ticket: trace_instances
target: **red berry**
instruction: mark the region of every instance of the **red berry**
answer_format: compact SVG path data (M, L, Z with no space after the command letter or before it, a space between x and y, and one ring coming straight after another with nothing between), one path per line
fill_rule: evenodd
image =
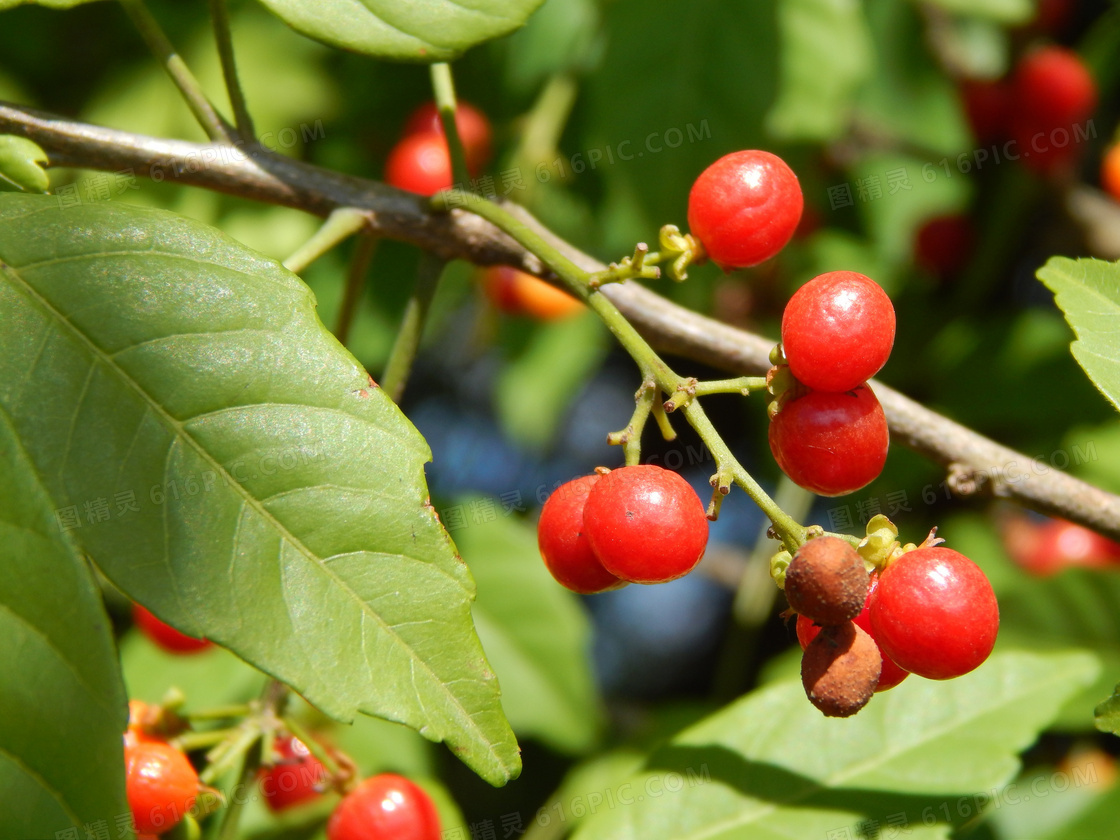
M456 125L469 168L473 174L478 174L489 160L491 152L491 129L489 121L483 113L468 103L459 100L456 111ZM443 136L443 126L435 102L428 102L418 107L409 117L404 128L404 135L423 134L433 133Z
M365 779L340 802L330 818L326 832L327 840L440 840L441 831L439 818L434 803L424 791L408 779L394 774L383 774Z
M1120 201L1120 144L1114 144L1107 149L1102 160L1101 171L1101 181L1102 187L1115 201Z
M982 144L999 143L1007 138L1013 110L1013 94L1010 84L1003 80L986 81L978 80L970 80L963 83L961 90L965 111L970 125L977 140Z
M626 583L606 570L591 548L584 525L584 510L590 490L602 477L596 474L567 482L550 495L542 509L538 525L538 542L544 563L557 582L575 592L588 594L622 587Z
M1092 76L1077 54L1065 48L1052 46L1041 48L1024 56L1016 69L1013 81L1013 133L1018 145L1018 152L1025 165L1038 171L1050 172L1074 159L1079 150L1075 128L1080 128L1093 112L1097 101L1097 88Z
M149 611L138 604L134 604L132 614L134 622L144 635L164 650L175 653L195 653L212 647L213 643L207 640L195 638L182 633L159 619Z
M892 349L895 333L895 313L890 299L876 282L861 274L849 271L834 271L813 278L798 289L785 307L781 328L782 346L794 377L814 390L838 392L851 390L876 374L886 362Z
M812 391L784 403L769 425L769 441L771 450L779 466L798 485L820 495L829 496L842 495L859 489L878 477L885 463L889 442L889 435L885 414L868 386L861 386L851 391L840 393Z
M924 223L917 233L915 244L915 260L922 267L938 275L945 276L953 275L962 269L969 262L975 243L974 227L970 219L963 215L948 215L933 218Z
M995 643L999 621L998 605L991 585L981 569L964 555L943 547L913 549L891 563L880 575L879 585L868 606L873 634L882 651L902 668L929 679L950 679L972 671L988 657Z
M882 665L876 692L887 690L896 686L908 676L909 672L900 667L880 651ZM872 597L878 586L878 572L871 575L864 605L861 612L852 620L854 624L864 630L875 641L875 636L870 624L869 607ZM803 651L820 632L821 626L814 623L804 615L798 615L796 623L796 635Z
M432 196L441 190L452 188L453 180L450 157L446 141L442 135L433 133L407 135L391 149L386 165L385 176L386 183L404 190L426 196Z
M137 831L161 834L168 831L181 821L193 805L198 792L199 782L197 774L184 754L165 743L158 741L143 740L132 743L126 742L124 749L126 769L126 793Z
M1004 531L1004 543L1013 560L1028 572L1040 576L1052 575L1069 566L1099 568L1114 565L1120 560L1120 545L1093 531L1065 520L1054 519L1038 525L1024 519L1009 522Z
M267 805L274 813L319 796L322 792L316 787L328 776L326 768L314 757L304 743L293 736L288 736L275 741L274 748L279 760L271 767L262 769L259 774L259 782Z
M708 522L704 506L691 486L676 473L653 465L637 465L619 468L606 474L591 488L584 510L584 529L593 551L607 570L625 581L641 583L661 583L681 577L693 569L704 553L708 536Z
M729 154L719 159L701 173L691 188L688 205L688 223L692 234L699 239L710 258L725 270L756 265L776 255L791 238L798 225L803 207L803 197L796 174L778 157L765 151L747 150Z

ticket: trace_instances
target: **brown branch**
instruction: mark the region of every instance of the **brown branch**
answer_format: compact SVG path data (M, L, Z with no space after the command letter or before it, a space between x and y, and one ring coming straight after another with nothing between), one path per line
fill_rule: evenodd
M483 220L459 211L440 216L428 212L425 200L372 181L344 175L270 152L258 145L233 146L158 139L60 119L52 115L0 102L0 132L27 137L47 151L52 165L131 173L300 209L324 217L338 207L355 207L367 212L369 233L408 242L446 259L462 258L480 264L507 263L537 274L546 273L540 261ZM893 440L946 467L951 487L960 495L987 494L1012 500L1039 511L1075 521L1120 540L1120 498L995 442L920 405L877 381L873 386L887 414ZM678 306L640 286L630 283L603 288L629 320L658 348L740 374L761 374L767 369L772 340L739 330ZM544 230L525 211L517 211L574 261L591 272L605 266Z

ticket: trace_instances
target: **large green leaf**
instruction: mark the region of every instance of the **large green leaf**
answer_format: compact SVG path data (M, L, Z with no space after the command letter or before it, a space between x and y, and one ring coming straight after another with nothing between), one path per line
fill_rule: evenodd
M1098 666L1091 655L1035 655L1014 653L993 657L976 672L947 683L912 678L875 700L855 717L843 720L825 718L808 703L799 682L787 682L757 691L684 732L651 756L644 771L631 780L629 802L590 819L576 835L579 840L660 840L710 840L800 838L857 836L859 824L872 819L884 830L894 821L905 821L915 840L948 837L949 823L960 824L976 813L973 795L985 793L1011 779L1018 766L1017 753L1031 743L1068 696L1094 677Z
M35 143L25 138L12 135L0 135L0 184L9 183L22 190L30 192L46 192L49 187L49 178L43 167L48 161L46 153Z
M850 0L781 0L778 6L779 23L781 34L781 78L778 98L768 116L768 126L776 136L789 140L837 140L846 129L855 91L871 69L871 45L861 3Z
M297 31L330 45L384 59L430 62L451 60L472 46L507 34L522 26L543 0L432 0L420 3L397 0L260 0L263 4Z
M1120 331L1116 328L1120 315L1120 264L1091 259L1071 259L1053 256L1036 274L1055 295L1055 299L1077 336L1071 347L1073 355L1095 385L1115 407L1120 408Z
M1097 706L1095 710L1095 719L1096 727L1102 731L1120 735L1120 685L1117 685L1111 696Z
M1030 0L931 0L932 4L951 12L976 16L996 20L1002 23L1013 24L1026 22L1035 13L1035 4Z
M517 734L534 736L563 751L582 751L593 745L601 720L589 659L590 645L588 621L577 598L554 581L541 561L534 530L519 521L503 516L490 499L465 499L461 504L472 512L468 526L456 531L457 543L478 584L478 598L473 611L478 632L503 687L503 707Z
M5 326L5 353L0 362L0 401L55 507L67 513L72 535L118 587L190 635L211 637L263 670L285 681L325 712L342 720L359 711L406 723L432 740L443 740L486 780L500 784L520 771L518 749L500 707L498 686L474 633L469 610L475 585L428 502L422 466L431 456L421 436L316 319L312 295L294 275L206 226L162 212L105 203L62 209L52 197L0 196L0 322Z
M116 815L127 812L124 796L124 767L121 736L127 720L125 697L109 623L88 565L55 524L55 506L40 481L40 473L29 452L23 448L9 415L0 407L0 640L0 787L0 837L4 840L53 836L57 832L102 821L112 827ZM9 333L17 326L4 312L2 345L7 353Z

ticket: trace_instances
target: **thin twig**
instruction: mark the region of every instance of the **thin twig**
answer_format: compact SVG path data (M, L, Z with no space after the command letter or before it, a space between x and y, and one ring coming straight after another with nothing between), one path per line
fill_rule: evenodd
M347 344L350 329L353 323L365 284L371 262L379 240L372 236L360 236L356 242L354 254L352 255L343 296L336 324L335 335L340 343Z
M414 290L406 306L400 327L381 378L381 386L394 402L399 403L411 371L427 319L427 314L445 265L445 261L425 252L421 257Z
M245 141L251 141L255 136L255 129L238 75L231 33L229 12L226 0L210 0L210 12L227 92L233 112L238 135Z
M161 61L165 70L180 92L194 116L210 139L230 142L234 140L229 125L216 111L205 95L200 85L142 0L120 0L122 6L154 55Z
M153 138L75 122L8 103L0 103L0 131L30 138L49 154L52 166L72 166L137 175L159 172L161 178L326 216L337 207L353 206L367 213L366 230L372 234L411 243L445 259L463 258L481 265L508 264L539 275L545 272L539 260L491 225L468 213L430 214L423 199L372 181L347 176L244 145L199 144ZM1033 468L1034 458L998 444L877 382L872 385L887 415L893 441L914 450L957 475L987 476L991 480L976 482L982 491L1089 527L1120 540L1120 498L1055 469ZM602 291L656 349L693 359L737 375L763 375L775 340L752 334L687 310L632 282L605 287ZM516 213L584 270L601 272L606 266L545 230L520 208Z

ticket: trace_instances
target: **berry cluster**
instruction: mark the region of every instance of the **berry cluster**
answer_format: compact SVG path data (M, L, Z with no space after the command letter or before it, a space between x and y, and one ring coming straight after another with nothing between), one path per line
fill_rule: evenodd
M998 629L998 604L986 576L972 561L957 552L933 545L934 540L893 557L882 570L869 571L863 557L846 541L840 537L820 536L801 545L785 572L785 591L792 609L798 614L796 632L803 650L802 679L809 700L827 716L847 717L861 710L875 692L887 690L901 683L910 673L938 680L958 677L978 667L991 653Z
M137 831L142 834L159 835L170 831L182 822L195 803L200 787L199 777L186 755L166 742L154 727L149 707L139 701L131 701L129 705L130 716L128 729L124 736L124 757L126 776L126 796Z
M662 583L681 577L693 569L703 555L708 539L708 521L703 504L691 486L676 473L651 465L634 465L579 478L560 486L547 500L541 512L538 528L539 547L546 566L557 581L574 592L589 594L617 588L629 583Z
M386 183L404 190L429 197L454 185L449 148L435 103L427 103L416 110L406 122L402 138L391 150L386 163L384 178ZM463 146L468 170L471 175L477 175L489 161L491 150L491 128L488 120L479 110L461 101L456 108L456 128Z
M878 476L884 465L890 440L884 411L866 381L883 367L892 349L895 332L895 313L889 297L872 279L852 271L836 271L820 275L802 286L791 298L784 311L781 325L782 355L795 382L783 386L771 406L770 447L779 466L795 483L820 495L833 496L856 491ZM772 381L781 377L782 365L771 372Z
M965 110L978 140L985 144L1014 140L1020 161L1029 168L1045 174L1056 173L1076 161L1080 146L1076 141L1076 132L1092 114L1097 102L1097 86L1085 64L1076 53L1059 46L1044 46L1023 54L1009 78L992 81L968 81L962 87Z

